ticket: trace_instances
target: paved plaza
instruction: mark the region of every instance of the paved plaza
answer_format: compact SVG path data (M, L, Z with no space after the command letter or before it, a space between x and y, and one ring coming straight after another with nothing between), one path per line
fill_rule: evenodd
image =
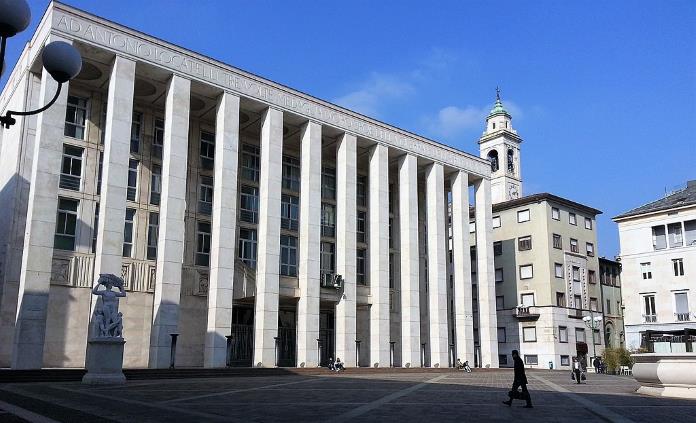
M662 423L696 421L696 401L654 398L635 395L636 383L631 377L589 374L587 384L575 385L567 372L529 371L528 376L535 409L522 409L523 401L517 401L509 408L501 403L512 379L512 372L505 370L478 371L470 374L459 372L390 372L352 374L300 375L130 381L125 386L91 387L76 382L0 384L0 421L83 422L111 421L128 422L187 422L216 421L239 422L359 421L432 422L454 421L559 422L574 421L657 422Z

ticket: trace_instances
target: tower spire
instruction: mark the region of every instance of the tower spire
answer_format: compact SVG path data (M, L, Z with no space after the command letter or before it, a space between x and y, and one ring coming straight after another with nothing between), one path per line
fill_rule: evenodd
M499 86L496 86L496 101L499 102L501 101L500 96L500 90Z

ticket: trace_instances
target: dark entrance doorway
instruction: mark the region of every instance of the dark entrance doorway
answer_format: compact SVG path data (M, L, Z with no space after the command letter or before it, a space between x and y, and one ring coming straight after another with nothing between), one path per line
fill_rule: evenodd
M230 365L234 367L252 367L254 332L254 310L253 306L242 305L238 306L234 305L232 311L232 324L231 328L232 342L230 354Z
M334 311L324 310L320 312L320 325L319 336L321 348L320 365L324 366L328 365L329 358L333 358L335 361L335 334L334 330L335 326L335 315ZM346 357L341 357L341 361L345 361Z
M278 339L277 341L278 367L296 367L296 314L295 310L284 310L280 309L278 316Z

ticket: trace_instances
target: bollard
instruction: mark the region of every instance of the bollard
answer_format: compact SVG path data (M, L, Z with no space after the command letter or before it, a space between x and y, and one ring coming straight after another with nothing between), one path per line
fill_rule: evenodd
M226 367L231 367L232 357L232 349L233 345L234 335L229 335L225 337L227 341L226 348Z
M169 368L174 370L175 366L176 350L177 339L179 335L178 333L171 333L170 336L171 336L170 357L170 364Z

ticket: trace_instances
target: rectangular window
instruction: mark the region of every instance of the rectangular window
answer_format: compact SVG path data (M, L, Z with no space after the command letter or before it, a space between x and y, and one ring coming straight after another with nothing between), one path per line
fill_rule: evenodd
M469 226L469 233L475 233L476 229L476 225L475 221L470 221Z
M564 276L564 271L563 264L559 263L555 263L554 266L555 277L558 278L563 278Z
M556 292L556 303L558 307L566 307L566 302L565 293L563 292Z
M647 295L643 297L644 303L644 310L645 312L644 317L646 322L656 322L656 316L655 295Z
M130 153L138 153L140 149L140 144L142 129L142 113L134 111L132 115L131 135L130 144Z
M76 227L78 212L79 200L58 197L58 203L56 227L54 239L54 248L64 250L74 251L76 234Z
M651 263L650 262L646 262L644 263L640 263L640 268L642 276L644 280L652 279L651 267Z
M595 345L601 345L601 333L598 329L594 329L593 332L593 341Z
M496 310L500 310L504 309L504 296L496 296Z
M605 312L607 314L611 314L611 302L608 298L606 301L606 305Z
M527 265L523 265L519 266L519 269L520 279L529 279L533 277L533 267L532 263Z
M569 224L573 225L577 225L577 220L576 215L575 213L569 212Z
M250 181L259 182L260 156L259 147L247 144L242 144L241 167L241 178Z
M560 211L558 208L554 207L552 207L552 211L551 216L552 214L552 219L556 220L560 220Z
M97 184L97 194L99 195L101 192L101 187L103 168L103 152L99 151L99 158Z
M335 244L328 242L320 242L320 271L322 275L329 273L335 273Z
M259 201L257 188L251 186L241 185L240 196L240 220L249 223L257 223L258 219Z
M163 157L164 129L164 120L160 118L155 118L154 125L154 135L152 145L152 157L160 159Z
M576 266L572 266L572 275L573 281L579 282L580 280L580 268Z
M506 343L506 328L504 327L498 327L497 329L497 333L498 343Z
M85 125L87 113L87 100L88 99L69 95L67 102L65 122L64 133L65 136L79 139L85 139Z
M502 255L502 243L501 241L497 241L493 243L493 251L495 256L499 256Z
M59 186L62 188L76 191L80 191L81 182L82 160L84 149L82 148L64 144L63 147L62 163Z
M155 260L157 256L158 233L159 227L159 214L156 212L150 212L149 215L148 225L147 240L147 260Z
M137 195L138 175L139 161L134 159L130 159L129 162L128 178L127 195L127 200L132 201L136 201Z
M580 294L576 294L575 296L574 294L574 308L577 309L582 309L582 297Z
M503 281L503 269L501 268L497 268L499 269L495 269L495 282L498 283L502 283Z
M569 355L561 355L560 358L560 365L563 366L570 366L570 360Z
M586 342L585 331L584 329L580 328L575 328L575 334L576 342Z
M674 294L675 298L675 313L678 321L690 321L690 315L688 301L688 297L686 292L678 292Z
M366 263L367 251L364 249L356 249L356 282L361 285L367 285L366 272L366 267L367 261Z
M281 199L281 228L294 231L298 231L299 219L299 197L286 194L282 194Z
M238 253L240 260L250 267L256 269L257 247L257 233L255 229L249 229L240 227L239 232Z
M587 217L585 217L585 228L589 230L592 230L592 219Z
M281 252L280 250L280 274L287 276L297 276L297 238L292 236L282 235L281 234L280 239Z
M590 301L590 310L595 311L599 311L598 308L598 302L597 298L592 298L591 296Z
M696 245L696 220L684 221L685 239L685 245L692 246Z
M329 167L323 166L322 169L322 173L321 184L322 182L321 191L322 199L336 200L336 173L335 169Z
M655 250L659 250L667 248L667 239L664 225L660 225L658 226L653 226L652 228L653 246Z
M667 224L669 246L670 248L681 247L683 244L683 239L681 222L677 222L675 223Z
M214 165L215 149L215 134L204 131L201 131L200 136L200 159L201 167L208 170L213 169Z
M517 212L517 219L518 223L526 222L530 220L530 213L529 209L524 209L526 210L521 210Z
M593 270L588 270L588 282L594 284L596 284L596 272Z
M677 276L684 276L684 270L683 259L679 258L680 259L674 259L672 260L673 264L674 275Z
M133 251L134 238L135 230L135 219L136 209L131 208L127 208L126 210L124 228L124 237L122 251L122 257L132 257Z
M367 206L367 176L358 176L357 179L356 193L357 205L363 207Z
M289 190L297 192L301 191L300 190L300 161L296 158L284 155L283 157L282 176L282 187Z
M508 359L507 355L501 355L503 354L499 355L499 364L502 365L506 365L508 364L507 357Z
M150 197L150 204L155 205L160 205L161 198L162 180L162 169L160 165L156 164L152 164L151 174Z
M530 236L526 236L518 238L518 250L521 251L531 250L532 248L532 237Z
M562 249L562 239L561 235L557 234L553 234L553 248L558 249Z
M390 252L389 257L389 287L390 289L394 289L395 285L395 261L394 263L395 258L394 254Z
M98 234L99 220L100 206L99 202L96 202L95 205L92 232L92 253L96 253L96 246Z
M536 336L536 327L523 327L523 342L535 342L537 341Z
M586 242L586 254L588 257L592 257L595 255L593 243Z
M571 252L575 253L579 253L579 248L577 239L570 238L570 248Z
M100 144L104 145L105 141L106 130L107 112L107 103L103 103L101 108L100 127L101 130L100 135Z
M321 235L324 237L335 237L336 213L335 206L326 203L322 203L321 208Z
M212 211L213 203L213 177L201 175L199 181L198 206L198 212L205 215L211 215Z
M492 227L495 228L500 228L501 226L501 220L500 216L494 216L492 219Z
M367 241L366 233L367 229L367 213L364 211L357 211L356 237L356 241L362 243L366 243Z
M525 354L524 358L525 362L525 365L538 365L538 355L529 355Z
M197 221L197 247L196 251L195 264L199 266L209 266L211 235L211 224L208 222Z
M559 326L559 342L562 343L568 343L568 331L566 326Z
M521 294L521 303L523 306L530 307L535 305L535 300L534 293L523 293L525 294Z

